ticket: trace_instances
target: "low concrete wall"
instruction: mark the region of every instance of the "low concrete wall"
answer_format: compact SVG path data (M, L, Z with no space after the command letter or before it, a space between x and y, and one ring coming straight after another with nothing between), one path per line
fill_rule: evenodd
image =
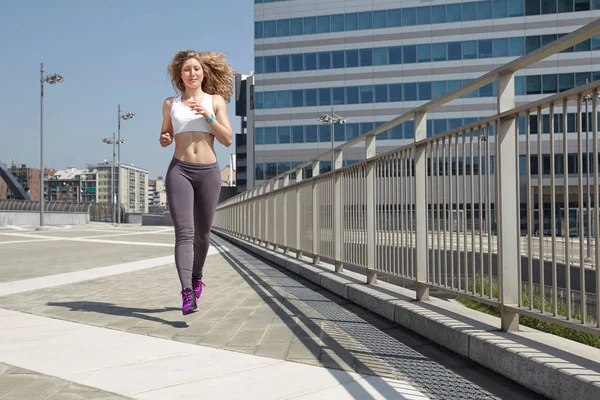
M384 282L368 285L364 275L348 271L334 272L333 266L325 263L312 264L307 258L300 259L240 239L214 229L216 234L248 251L309 280L330 291L434 342L551 399L600 399L600 349L588 346L556 336L522 326L520 332L512 333L500 331L500 319L471 309L458 303L432 297L427 301L416 302L414 291Z
M0 226L5 226L9 225L14 226L39 225L40 219L40 215L39 211L32 212L22 211L0 211ZM88 224L90 221L90 217L88 213L60 212L44 212L44 225L77 225Z
M141 219L141 224L144 226L173 226L173 222L169 212L162 214L142 214Z

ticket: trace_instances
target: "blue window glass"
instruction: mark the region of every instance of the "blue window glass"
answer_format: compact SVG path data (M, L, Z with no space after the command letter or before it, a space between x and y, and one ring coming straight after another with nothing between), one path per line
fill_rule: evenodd
M493 0L493 18L497 19L500 18L504 18L508 17L508 0Z
M402 91L402 84L391 84L388 86L389 90L389 101L392 102L399 102L403 100Z
M389 130L389 138L392 139L402 139L403 137L403 124L399 124Z
M388 102L388 85L384 84L380 84L382 85L374 85L375 101L377 103L381 103Z
M431 45L429 44L424 44L422 45L417 45L417 48L418 62L431 62Z
M303 56L302 54L292 54L291 57L292 71L301 71L304 69Z
M494 57L505 57L509 56L509 46L507 37L502 39L494 39L493 52L494 50Z
M290 168L290 162L279 162L277 166L278 175L288 171Z
M515 37L513 38L509 38L509 56L521 56L525 54L525 42L523 37Z
M416 24L416 9L414 8L404 8L402 11L402 25L405 26L412 26Z
M509 17L523 16L524 14L524 0L509 0Z
M373 125L375 125L371 122L363 122L365 123L360 123L359 127L360 131L360 135L363 135L373 130Z
M285 19L281 20L277 20L277 35L278 37L282 37L289 36L290 30L290 23L289 19Z
M352 140L353 139L359 136L359 125L356 123L351 123L346 125L346 141Z
M361 49L360 52L360 65L361 67L368 66L372 66L373 64L373 51L372 47L367 49Z
M343 50L339 51L334 51L330 54L332 54L332 64L333 68L344 68L345 66L345 54Z
M256 128L255 131L255 140L257 145L261 145L264 144L264 128Z
M329 33L330 31L330 17L331 16L328 15L324 16L318 16L317 23L318 33Z
M493 41L490 39L486 40L479 40L478 43L478 58L489 58L493 57Z
M387 130L380 132L379 134L376 138L376 140L385 140L389 139L389 134ZM374 128L377 128L384 124L384 122L375 122L374 124Z
M283 143L285 144L290 143L291 139L290 134L290 127L288 126L281 126L279 127L278 128L278 137L279 143ZM285 172L285 169L284 171L281 172ZM289 170L289 165L288 168Z
M318 91L318 101L320 106L326 106L331 105L331 92L330 88L319 88Z
M449 80L447 83L447 88L448 92L451 92L461 87L462 85L462 81L460 80Z
M318 130L319 142L331 142L331 128L329 124L323 124L318 126ZM320 163L323 164L323 162Z
M418 96L419 100L423 100L423 101L432 99L432 82L422 82L418 83Z
M542 0L541 9L541 14L553 14L557 13L557 1L555 0Z
M295 143L303 143L304 141L304 127L302 126L293 126L292 129L292 142Z
M316 17L305 17L304 20L304 34L314 34L317 32L316 21Z
M550 34L548 35L542 35L541 38L541 46L545 46L546 45L557 39L557 35L555 34ZM582 51L589 51L589 49L585 50Z
M292 101L292 107L303 107L304 105L304 94L303 90L299 89L297 90L293 90L291 91Z
M431 24L431 7L427 6L423 7L417 7L416 11L417 13L417 25L424 25Z
M303 18L292 18L290 22L290 27L291 35L302 35L303 33Z
M414 139L414 120L410 120L403 123L404 138L407 139Z
M255 73L260 74L264 73L263 64L263 58L261 57L256 57L255 60Z
M558 0L558 12L560 13L569 12L573 12L574 8L573 0ZM593 0L592 3L593 9L598 9L598 4L599 4L597 0Z
M479 97L492 97L494 94L494 87L493 83L491 83L489 84L484 86L479 89Z
M375 48L374 51L374 65L387 65L387 48L383 47L381 48ZM598 41L599 46L600 45L600 41Z
M341 142L345 141L345 125L343 124L335 124L334 127L334 141L337 142Z
M306 89L305 88L304 93L305 106L308 107L316 106L317 104L317 93L316 89Z
M460 42L450 42L447 44L448 48L448 60L461 60L462 58L462 43Z
M437 6L432 6L431 9L431 13L432 13L431 17L432 23L436 24L439 23L445 23L446 21L446 6L444 5L439 5Z
M400 27L402 24L402 13L401 9L393 9L387 11L387 26L390 27Z
M435 43L431 45L432 61L447 61L446 43Z
M267 109L272 109L277 107L277 92L273 91L268 91L270 92L264 92L264 108Z
M600 48L600 35L598 35L591 38L591 49L594 50L599 50Z
M440 134L446 131L447 129L447 120L445 119L436 119L434 120L433 121L433 132L435 135Z
M277 72L277 56L268 56L266 57L265 58L265 72L268 73L273 73Z
M358 104L359 102L358 92L358 88L359 87L356 86L352 87L346 87L346 104Z
M278 98L278 108L289 108L291 105L290 91L289 90L285 90L283 91L278 91L277 100Z
M318 55L318 69L322 70L323 69L330 69L331 67L331 53L329 52L319 52Z
M462 16L461 6L460 2L455 4L449 4L446 6L447 14L447 22L460 22L462 19L461 14Z
M317 66L316 53L305 53L304 56L304 70L316 70Z
M275 127L267 127L265 128L264 129L264 144L276 144L277 142L277 128Z
M474 41L464 41L463 44L463 59L476 59L477 57L477 41L472 40Z
M591 80L591 73L585 72L575 73L575 82L576 86L581 86L586 84L590 82Z
M426 124L427 137L432 137L433 135L433 120L428 120L427 119Z
M542 78L542 90L544 94L557 93L558 91L558 75L554 74L549 74L551 75L543 75Z
M515 79L515 95L524 95L526 94L525 85L525 77L523 76L516 76Z
M259 92L255 93L255 108L258 109L263 109L264 107L264 95L262 92Z
M382 10L380 11L374 11L373 14L373 27L374 29L385 28L387 27L387 14L386 10Z
M527 76L525 80L526 82L526 93L529 94L541 94L542 90L541 80L541 76L537 75L538 76Z
M408 46L403 46L403 63L405 64L412 63L416 63L416 45L406 45Z
M478 97L478 90L474 90L470 92L463 96L463 98L474 98ZM472 79L466 79L462 81L462 85L465 85L474 80Z
M471 2L467 3L462 3L462 21L469 21L476 20L477 16L477 3L475 2Z
M359 65L359 61L358 50L347 50L345 51L346 55L346 67L350 68L351 67L356 67Z
M278 72L289 72L290 70L290 59L289 55L278 55L277 58L278 68Z
M404 101L415 101L418 99L417 90L417 84L415 83L404 83L403 86Z
M477 5L477 19L480 20L491 19L492 17L492 1L480 1L476 3Z
M455 118L451 119L448 119L448 129L450 130L460 128L463 124L463 122L462 118Z
M540 15L541 13L541 9L540 0L526 0L525 3L525 15L529 16L534 15Z
M363 12L359 13L359 28L360 30L371 29L373 28L373 17L372 12Z
M590 51L591 49L591 41L592 40L588 39L575 45L575 49L574 50L575 52L579 52Z
M265 21L263 25L264 38L269 38L276 37L277 31L277 25L276 21Z
M360 89L360 102L363 104L368 104L373 103L373 88L372 84L367 86L361 86Z
M402 62L402 47L400 46L395 46L393 47L389 47L388 50L388 56L389 64L392 65L397 64L401 64Z
M358 13L347 13L349 14L345 14L345 31L351 31L358 30Z
M254 29L254 30L255 36L254 34L255 39L259 39L263 38L263 22L255 22Z
M256 166L255 171L256 179L259 180L263 180L265 175L264 174L264 164L262 163L257 163Z
M342 14L331 15L331 32L343 32L344 30L344 15Z
M438 82L433 82L433 98L438 98L446 94L446 81L436 81Z
M536 50L541 47L541 37L539 36L529 36L525 38L525 47L526 53L529 53Z
M338 87L332 89L333 104L336 105L341 105L345 104L345 92L344 87Z
M305 128L305 137L306 143L316 143L318 139L317 136L317 125L307 125L303 128Z

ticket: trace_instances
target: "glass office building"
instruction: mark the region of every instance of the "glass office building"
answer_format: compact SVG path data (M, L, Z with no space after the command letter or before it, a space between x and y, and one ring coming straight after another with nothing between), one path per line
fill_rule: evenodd
M534 50L600 17L600 0L504 0L470 1L435 0L426 4L421 1L295 0L255 0L254 44L255 50L254 82L251 105L253 117L252 136L255 152L255 178L258 183L310 159L335 145L364 133L497 67ZM515 85L517 106L600 78L600 36L578 44L517 74ZM428 116L428 135L434 135L490 115L496 112L496 84L491 84L441 107ZM377 149L380 153L413 141L413 124L409 121L378 136ZM346 125L331 125L319 123L319 115L332 112L346 119ZM362 159L365 150L358 148L344 152L345 164ZM537 118L531 118L532 133L549 132L548 124L538 125ZM544 171L538 171L536 153L533 175L549 173L549 155L544 158ZM575 132L576 108L568 113L568 130ZM331 169L330 162L321 162L324 171ZM524 128L526 122L524 116L518 123ZM562 162L576 162L574 153L573 158ZM525 164L523 155L521 173Z

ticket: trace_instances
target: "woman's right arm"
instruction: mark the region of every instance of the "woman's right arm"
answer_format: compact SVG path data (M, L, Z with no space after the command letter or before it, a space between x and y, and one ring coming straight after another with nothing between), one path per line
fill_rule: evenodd
M162 112L163 116L162 128L161 126L160 144L163 148L171 144L173 140L173 127L171 117L171 112L173 97L170 97L164 100Z

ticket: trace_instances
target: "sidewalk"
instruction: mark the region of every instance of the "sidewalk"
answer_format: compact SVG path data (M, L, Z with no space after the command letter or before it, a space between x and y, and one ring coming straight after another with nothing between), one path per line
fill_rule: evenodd
M0 228L0 399L147 399L196 398L219 399L427 399L517 399L538 398L522 388L465 361L431 343L329 293L300 278L274 268L215 237L205 269L206 286L196 314L181 316L178 281L173 261L173 229L132 226L116 228L94 223L86 227L40 231Z

